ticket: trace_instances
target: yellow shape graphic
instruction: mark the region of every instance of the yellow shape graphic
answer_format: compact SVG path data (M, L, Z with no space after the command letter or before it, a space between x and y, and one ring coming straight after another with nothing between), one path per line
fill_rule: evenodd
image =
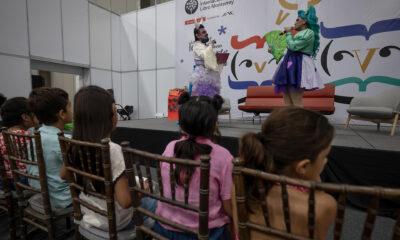
M317 5L317 4L321 2L321 0L310 0L308 3L308 7L311 6Z
M283 13L283 10L280 10L279 14L277 18L276 23L277 25L281 25L284 20L290 15L288 12L282 17Z
M374 54L378 48L370 48L372 49L367 49L368 51L368 53L363 62L362 64L361 62L358 54L359 53L357 52L361 50L352 50L354 51L356 55L362 71L364 74L366 70L367 69L370 62Z
M263 71L265 67L267 62L265 61L264 61L261 67L261 69L258 63L256 62L254 62L255 67L258 73L264 72Z
M298 4L295 3L295 4L287 2L287 0L279 0L279 2L282 6L283 7L290 10L297 10L298 8Z
M298 8L298 4L296 3L291 3L286 0L279 0L279 2L281 5L283 7L290 10L297 10ZM311 0L309 1L308 2L308 6L315 5L316 5L322 1L323 0Z

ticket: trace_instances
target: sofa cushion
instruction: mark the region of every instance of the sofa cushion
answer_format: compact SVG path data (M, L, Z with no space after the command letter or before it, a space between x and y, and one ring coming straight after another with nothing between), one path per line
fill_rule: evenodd
M394 117L393 111L391 108L381 107L352 107L348 109L347 108L347 112L353 115L354 115L366 118L379 119L390 119Z
M325 84L323 89L321 89L310 91L305 91L303 97L304 98L334 98L335 92L335 85L331 84Z
M274 86L249 86L247 90L247 98L283 98L282 94L276 94L274 90Z
M240 110L252 112L258 110L267 112L268 110L272 110L278 108L285 107L285 104L283 98L255 98L251 99L247 99L245 105L239 106ZM331 112L335 112L334 102L334 98L303 98L303 103L304 107L310 109L318 111Z

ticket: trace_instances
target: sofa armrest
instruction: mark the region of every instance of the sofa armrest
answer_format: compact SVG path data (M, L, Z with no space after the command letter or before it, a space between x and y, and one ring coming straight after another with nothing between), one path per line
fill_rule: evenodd
M246 97L245 97L238 99L238 104L245 103L246 99Z

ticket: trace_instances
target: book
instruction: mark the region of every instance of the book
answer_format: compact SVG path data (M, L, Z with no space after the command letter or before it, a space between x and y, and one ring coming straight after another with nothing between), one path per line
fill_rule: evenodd
M224 64L224 66L227 62L229 55L229 53L216 53L217 63L220 64Z

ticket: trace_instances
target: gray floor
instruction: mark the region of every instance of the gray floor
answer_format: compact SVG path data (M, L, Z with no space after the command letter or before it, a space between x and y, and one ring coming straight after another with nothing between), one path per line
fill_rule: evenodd
M400 151L400 127L398 127L394 136L390 136L391 127L387 126L382 126L380 131L377 131L376 126L370 125L350 125L349 129L345 130L343 125L334 125L336 130L336 134L332 145L339 146L343 146L360 148L396 151ZM247 119L243 120L232 120L231 124L228 120L219 120L219 128L223 136L235 137L239 137L248 132L256 132L260 131L261 127L259 120L256 120L254 124L251 119ZM137 120L121 121L117 122L119 127L123 127L169 131L178 131L179 127L174 120L169 120L165 118L153 119Z

